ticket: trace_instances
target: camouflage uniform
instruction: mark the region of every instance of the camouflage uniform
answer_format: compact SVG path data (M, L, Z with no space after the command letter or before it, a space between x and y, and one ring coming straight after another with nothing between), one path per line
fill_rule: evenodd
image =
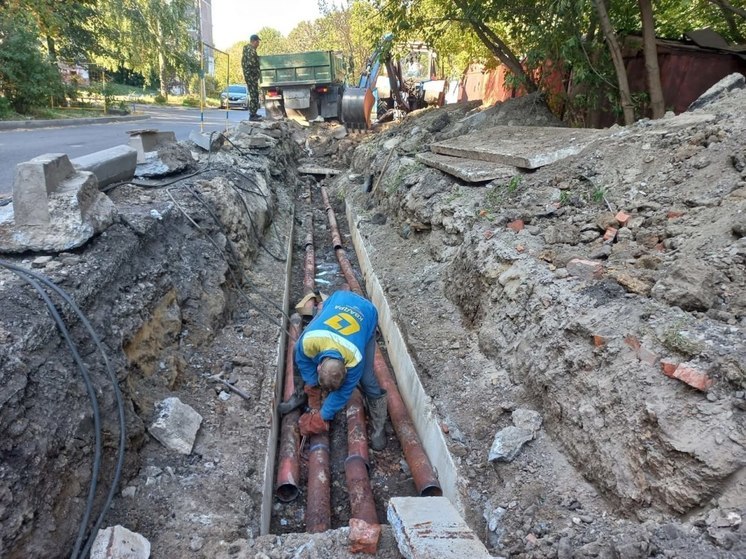
M244 46L241 61L244 78L247 84L250 116L256 115L259 109L259 89L258 85L260 77L259 57L257 53L256 48L249 43Z

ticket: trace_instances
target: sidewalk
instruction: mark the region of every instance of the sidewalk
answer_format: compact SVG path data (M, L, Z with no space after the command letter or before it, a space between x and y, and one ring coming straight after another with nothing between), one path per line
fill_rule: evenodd
M28 129L81 125L94 124L100 124L114 122L118 122L135 121L149 119L151 115L142 114L138 115L114 116L61 119L39 120L0 121L0 131L5 130Z

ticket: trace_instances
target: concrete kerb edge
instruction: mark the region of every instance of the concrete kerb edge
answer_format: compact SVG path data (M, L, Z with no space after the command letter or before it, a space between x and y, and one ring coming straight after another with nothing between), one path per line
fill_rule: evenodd
M391 362L402 399L410 411L417 410L411 416L426 453L437 473L444 496L448 498L459 513L465 516L465 507L459 491L458 473L444 437L434 408L420 380L399 328L393 319L391 310L380 283L372 269L371 263L358 226L359 218L350 204L346 203L346 214L353 244L365 281L367 293L379 312L379 326L383 334L387 347L387 353Z
M149 119L151 115L130 115L126 116L117 116L94 118L64 119L40 120L16 121L0 121L0 130L11 130L69 126L118 122L136 121Z
M260 516L260 535L269 534L274 496L274 480L277 444L280 428L280 421L276 404L281 401L281 394L285 364L288 323L288 316L284 315L282 321L282 327L278 341L277 354L277 368L274 380L271 422L267 442L264 470L264 488ZM282 308L286 310L290 309L290 294L294 229L294 208L290 217L290 228L286 250L286 267L285 271L286 283L284 292Z

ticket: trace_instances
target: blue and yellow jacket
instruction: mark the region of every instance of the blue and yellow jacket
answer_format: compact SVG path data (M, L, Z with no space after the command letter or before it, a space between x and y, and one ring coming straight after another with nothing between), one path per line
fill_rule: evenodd
M375 333L378 316L377 310L370 301L354 293L347 291L336 291L325 301L321 310L308 325L295 346L295 362L305 383L311 386L318 385L317 365L325 358L329 357L343 360L347 369L347 375L340 388L328 394L323 403L320 416L327 421L332 420L335 414L345 406L364 371L364 354L367 343Z

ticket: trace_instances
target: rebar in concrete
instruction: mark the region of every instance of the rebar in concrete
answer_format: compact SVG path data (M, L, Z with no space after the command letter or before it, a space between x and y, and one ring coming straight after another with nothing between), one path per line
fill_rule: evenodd
M387 403L389 416L402 448L407 462L410 468L417 491L423 496L442 496L442 491L434 469L424 450L422 443L396 385L381 350L377 345L374 361L374 372L379 383L383 389L387 391ZM341 269L352 291L364 296L360 285L355 276L345 250L342 245L333 209L330 204L326 189L322 186L321 193L332 233L332 240Z
M298 484L300 479L299 445L300 435L298 420L300 416L300 411L296 410L287 414L282 418L281 429L276 494L280 501L287 502L295 500L299 494ZM293 350L300 333L303 318L295 312L290 318L287 343L285 367L285 376L283 386L283 401L290 400L295 390L293 369Z

